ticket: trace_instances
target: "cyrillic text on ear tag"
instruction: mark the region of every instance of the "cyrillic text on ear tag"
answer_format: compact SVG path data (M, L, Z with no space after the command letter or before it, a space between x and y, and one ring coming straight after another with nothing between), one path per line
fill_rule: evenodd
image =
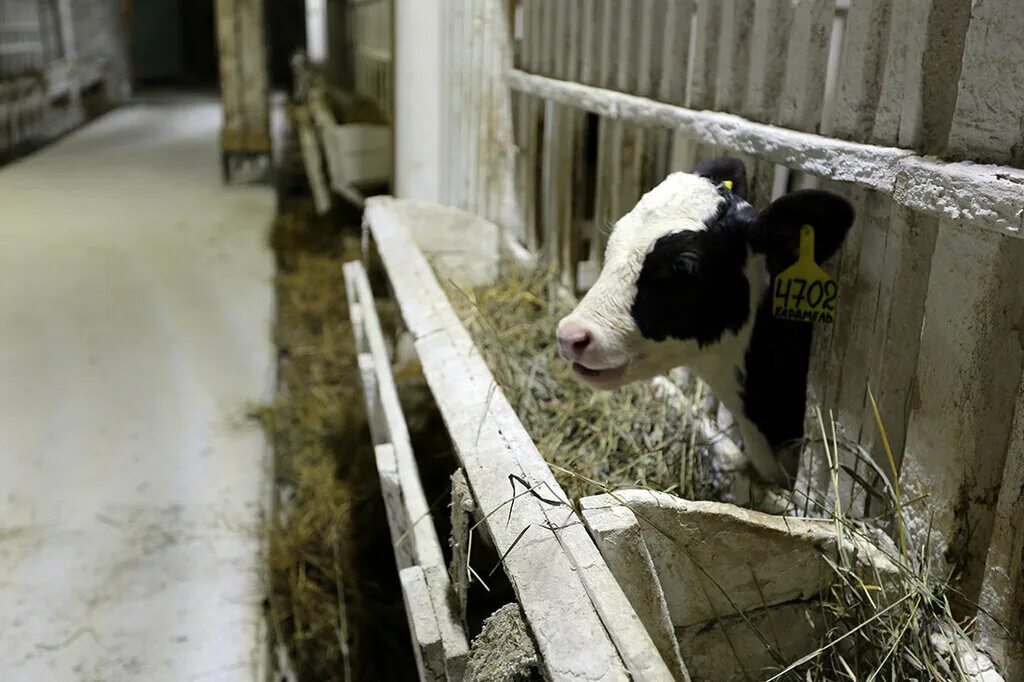
M799 253L797 262L776 276L772 288L773 304L773 314L777 317L789 320L832 323L836 315L837 283L814 261L814 228L810 225L805 225L801 228Z

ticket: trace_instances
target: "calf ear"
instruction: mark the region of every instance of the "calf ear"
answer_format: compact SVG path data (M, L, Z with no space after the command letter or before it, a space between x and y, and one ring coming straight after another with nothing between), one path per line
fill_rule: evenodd
M815 238L815 261L820 264L826 262L839 250L854 219L854 210L850 203L838 195L818 190L801 190L782 197L775 201L757 217L750 229L750 242L754 251L766 254L769 272L774 275L793 264L799 255L800 230L803 225L813 225Z
M747 199L747 177L744 163L740 159L732 158L718 158L701 161L692 169L692 174L707 178L717 185L727 181L732 183L732 192L743 199Z

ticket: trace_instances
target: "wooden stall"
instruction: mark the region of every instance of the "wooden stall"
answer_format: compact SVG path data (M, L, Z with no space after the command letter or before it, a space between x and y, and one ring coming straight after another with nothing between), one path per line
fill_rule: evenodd
M838 324L815 331L807 403L835 416L838 435L866 454L906 498L927 502L899 510L902 527L932 553L933 564L953 577L957 616L977 619L974 642L1008 680L1024 676L1021 531L1024 376L1021 325L1024 314L1024 140L1019 123L1024 87L1024 14L1014 2L835 0L474 0L442 3L439 156L441 202L496 223L506 251L525 261L543 258L556 267L567 295L583 294L599 272L608 228L668 173L715 156L739 156L747 164L752 202L757 208L794 189L817 186L846 196L859 216L838 258L829 266L843 297ZM490 397L488 374L417 261L397 236L416 219L398 220L385 202L374 203L366 218L432 387L446 416L477 502L491 493L490 465L549 486L551 477L505 401ZM585 571L565 576L558 590L581 589L605 629L587 633L589 613L547 641L544 612L529 611L536 577L516 571L518 552L504 564L545 655L559 661L556 643L598 641L615 673L637 674L637 659L619 643ZM871 495L853 481L866 478L863 460L803 463L797 488L818 504L836 502L854 515L872 516ZM551 552L572 567L593 566L601 582L617 557L577 538ZM709 440L730 450L731 415L720 409L701 428ZM645 655L674 667L673 649L640 637ZM492 427L499 435L487 464L475 463ZM509 545L508 528L490 528L499 549ZM483 403L498 417L467 419ZM889 438L879 438L872 395Z

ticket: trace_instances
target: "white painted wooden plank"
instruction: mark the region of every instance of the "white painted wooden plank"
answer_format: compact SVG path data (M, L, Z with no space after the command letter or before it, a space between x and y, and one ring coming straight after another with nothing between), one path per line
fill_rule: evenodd
M788 518L717 502L685 500L670 494L634 489L585 498L581 503L590 508L625 506L639 520L645 544L655 568L674 627L685 627L768 607L816 597L829 583L829 570L825 558L840 551L835 525L831 520ZM862 540L843 538L856 544L860 574L875 579L875 568L883 577L894 576L898 570L881 550Z
M1024 451L1024 373L1015 398L1017 405L1010 445L1002 480L991 544L987 558L984 581L979 602L978 637L979 646L995 660L1005 680L1024 679L1024 524L1020 523L1024 515L1024 457L1019 455Z
M294 113L302 156L306 175L310 187L315 209L318 214L323 215L329 210L331 203L330 193L323 171L323 159L321 155L321 148L313 129L308 110L303 107L297 107Z
M385 512L393 545L396 564L400 570L413 566L418 566L413 545L409 538L412 521L409 517L402 498L402 489L394 447L389 443L382 443L375 446L375 461L380 482L381 495L385 504Z
M617 122L602 118L597 121L598 129L594 214L589 237L590 245L589 262L599 264L603 256L608 229L619 216L613 214L613 195L618 184L620 171L618 140L621 136L621 125ZM600 57L594 82L598 87L612 88L616 86L615 54L617 15L614 0L596 0L598 4L596 10L595 49Z
M613 174L610 178L610 192L611 196L608 217L615 221L630 210L640 198L642 191L641 180L644 144L644 131L638 126L617 123L612 123L610 142L616 149L610 156L616 168L617 177ZM637 93L640 85L639 70L640 54L644 46L639 44L639 36L630 31L622 31L621 27L634 25L637 0L617 0L616 9L619 23L613 31L616 35L615 72L615 88L622 93Z
M398 52L393 63L395 86L395 110L390 112L390 95L384 96L381 74L390 73L392 64L374 64L369 90L380 109L388 111L394 122L393 169L394 193L405 198L433 201L441 201L443 169L446 165L442 143L442 104L448 93L442 92L441 0L418 0L411 2L401 0L395 3L394 31L403 49ZM376 40L378 49L386 51L389 47L379 34L382 29L389 31L388 3L380 3L379 7L365 8L374 12L372 30L364 39Z
M674 0L670 5L665 17L666 32L664 37L662 51L663 67L658 99L668 103L683 105L686 99L686 92L690 37L693 9L692 0Z
M1008 163L1017 167L1024 166L1024 131L1021 124L1021 113L1024 108L1024 12L1018 2L1001 3L976 1L971 3L970 22L965 41L959 87L948 150L953 157L983 162Z
M919 157L907 150L855 143L756 123L730 114L696 111L604 89L512 71L509 78L513 89L593 112L607 118L673 129L683 136L832 180L855 183L871 189L891 193L900 204L932 215L971 222L974 226L1012 236L1024 236L1024 171L1011 168L964 163L947 163Z
M931 542L935 555L957 569L958 586L968 603L976 603L994 521L996 501L1011 441L1011 428L1024 353L1019 326L1024 316L1024 298L1020 297L1021 274L1024 270L1024 241L972 229L962 224L940 221L929 281L913 399L902 474L905 496L928 494L928 516L910 529L922 539L933 522Z
M573 191L572 174L574 131L575 118L570 110L553 102L544 102L544 130L542 156L543 249L549 263L556 264L564 277L575 279L574 264L571 260L573 218L572 213ZM575 284L570 282L566 284L572 290Z
M901 147L912 148L926 154L936 155L945 153L958 96L957 76L960 72L965 41L971 14L971 3L954 0L930 0L910 4L913 9L913 19L906 34L907 48L907 63L902 85L903 103L900 119L899 143Z
M718 0L696 0L696 23L695 44L693 57L692 76L686 102L687 106L692 109L713 109L715 101L716 69L718 63L719 35L722 19L722 2Z
M343 265L346 284L346 292L358 312L353 318L353 327L359 325L373 361L376 387L364 382L369 415L381 410L389 441L378 447L376 452L384 497L393 533L397 560L401 569L404 560L422 567L434 605L436 623L440 630L446 667L453 678L459 678L468 656L468 641L459 620L452 610L449 599L450 585L443 555L420 479L407 428L391 370L390 362L366 273L358 261ZM383 441L379 426L374 429L376 441ZM391 472L393 468L397 474L397 490Z
M785 71L775 121L783 126L815 133L820 125L824 99L827 59L835 9L835 0L798 0L793 5L789 33Z
M901 465L918 356L931 263L938 227L938 219L894 204L891 208L883 266L882 283L878 293L879 313L875 335L875 347L868 362L867 382L874 393L897 466ZM870 450L882 470L888 473L892 469L866 404L860 439Z
M777 101L782 84L786 62L787 48L786 39L788 35L792 14L792 0L765 0L756 3L750 51L750 64L747 96L744 108L744 115L751 120L766 122L770 120L776 109Z
M580 0L579 20L579 52L580 56L579 81L583 83L596 84L600 58L600 46L598 40L599 25L598 20L598 0Z
M399 574L416 660L420 680L430 682L446 682L445 657L439 629L435 620L429 591L423 571L419 566L411 566L401 570Z
M690 677L682 657L657 573L643 538L641 527L634 514L625 506L611 505L599 498L581 498L580 505L583 520L607 564L646 628L677 681L689 682Z
M717 49L717 64L715 69L714 110L741 114L747 91L755 4L754 0L722 0L720 34Z
M499 513L485 521L498 551L504 555L525 528L527 532L503 562L540 649L547 674L556 679L575 675L598 679L625 679L628 670L636 679L671 679L666 666L571 509L550 507L529 496L517 498L511 521ZM543 495L565 500L563 493L526 433L447 300L422 254L411 244L405 227L394 220L388 205L395 200L379 197L368 200L366 218L389 276L405 322L416 340L417 354L449 430L467 478L484 513L503 506L510 498L509 473L520 476L545 490Z

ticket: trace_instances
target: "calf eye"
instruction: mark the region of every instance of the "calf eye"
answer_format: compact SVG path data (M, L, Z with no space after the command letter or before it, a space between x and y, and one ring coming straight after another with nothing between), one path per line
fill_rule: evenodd
M688 274L695 274L699 272L700 266L700 255L694 251L683 251L677 255L674 263L673 268L677 273Z

